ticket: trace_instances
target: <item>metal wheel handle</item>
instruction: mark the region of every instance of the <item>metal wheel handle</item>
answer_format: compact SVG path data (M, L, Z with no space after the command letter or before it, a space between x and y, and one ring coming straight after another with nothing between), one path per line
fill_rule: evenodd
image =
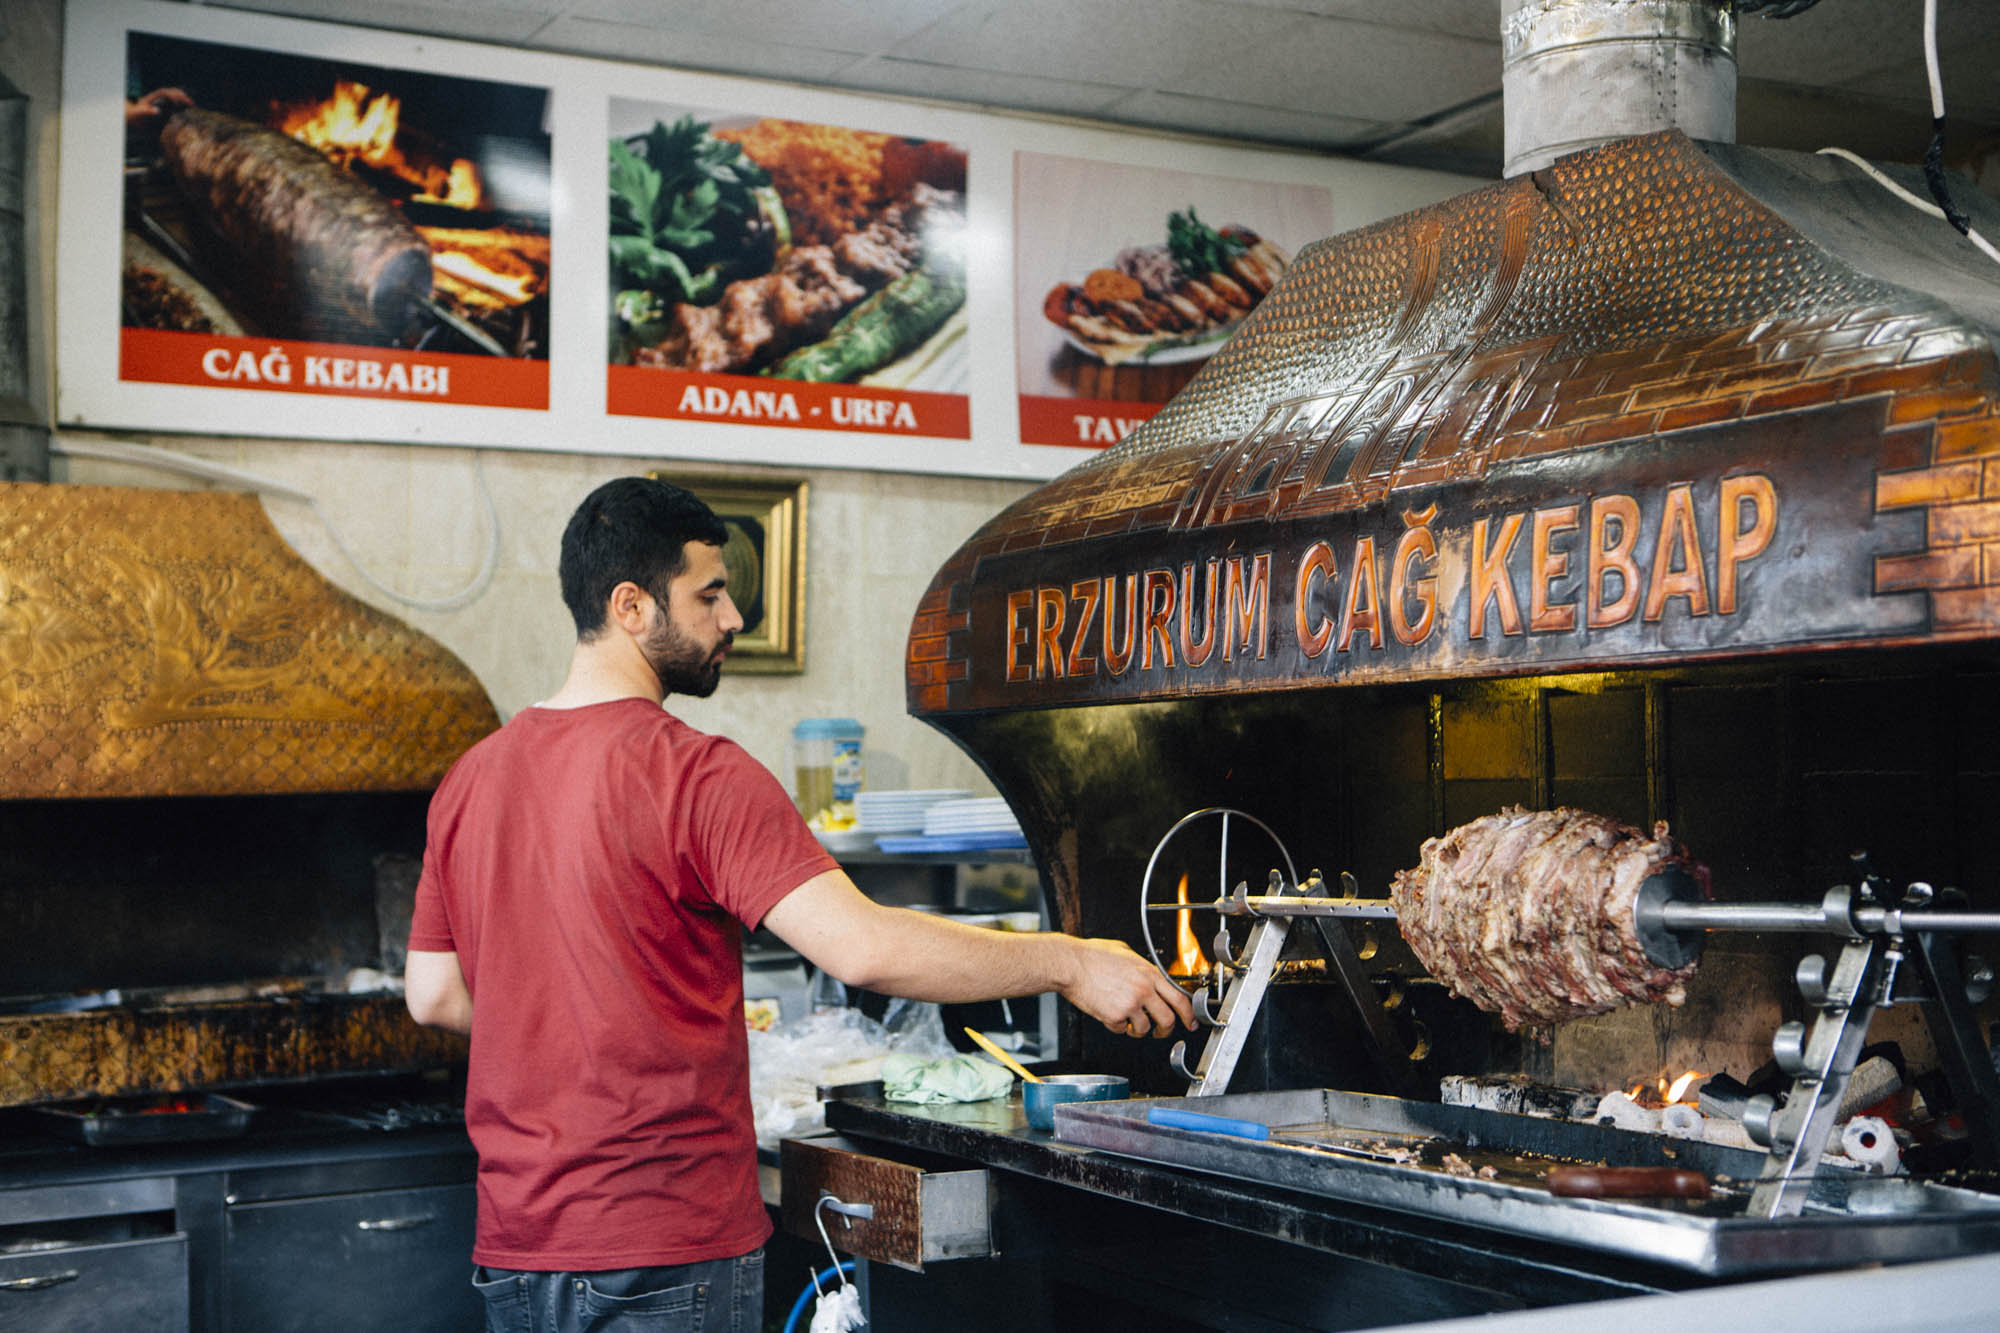
M1150 887L1155 869L1165 848L1181 830L1197 820L1214 817L1222 819L1222 832L1218 862L1217 900L1228 897L1229 822L1233 818L1242 819L1261 831L1277 849L1283 860L1288 885L1297 885L1298 877L1288 850L1272 829L1262 821L1244 811L1227 807L1208 807L1188 813L1170 827L1154 848L1142 877L1139 914L1142 935L1149 957L1162 976L1178 985L1181 981L1170 974L1153 939L1149 921ZM1194 910L1196 905L1190 904L1188 910Z

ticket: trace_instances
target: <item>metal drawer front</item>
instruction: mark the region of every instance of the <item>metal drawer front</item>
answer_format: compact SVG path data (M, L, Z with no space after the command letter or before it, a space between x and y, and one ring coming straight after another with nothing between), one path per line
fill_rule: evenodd
M229 1327L236 1333L303 1333L307 1330L397 1329L404 1333L478 1328L482 1318L480 1304L469 1283L475 1191L470 1184L304 1198L231 1206L227 1219Z
M846 1217L827 1209L820 1214L832 1245L844 1252L920 1273L926 1263L950 1259L984 1257L991 1254L992 1185L986 1170L933 1172L853 1150L843 1139L786 1140L780 1144L782 1180L781 1216L787 1232L817 1241L820 1235L813 1210L823 1194L832 1194L844 1203L870 1205L872 1218Z
M176 1235L136 1241L58 1247L0 1257L0 1331L59 1330L69 1333L185 1333L190 1323L186 1237Z

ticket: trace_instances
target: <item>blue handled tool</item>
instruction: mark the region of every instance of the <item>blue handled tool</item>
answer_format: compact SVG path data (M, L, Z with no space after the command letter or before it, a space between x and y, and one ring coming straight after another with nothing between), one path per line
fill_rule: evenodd
M1155 1106L1148 1109L1147 1116L1149 1123L1201 1132L1217 1133L1255 1140L1267 1140L1270 1136L1270 1126L1257 1122L1166 1107Z

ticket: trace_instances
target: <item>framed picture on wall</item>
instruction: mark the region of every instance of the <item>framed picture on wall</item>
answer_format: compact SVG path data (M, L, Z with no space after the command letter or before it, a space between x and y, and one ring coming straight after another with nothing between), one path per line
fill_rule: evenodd
M805 523L809 483L798 478L741 478L677 474L655 469L646 475L683 487L709 504L730 531L723 553L731 594L745 622L729 655L727 671L757 674L796 674L804 671Z

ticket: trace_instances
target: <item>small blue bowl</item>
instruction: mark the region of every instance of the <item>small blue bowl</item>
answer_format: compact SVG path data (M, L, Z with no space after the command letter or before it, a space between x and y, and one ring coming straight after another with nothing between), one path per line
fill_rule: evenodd
M1026 1119L1031 1127L1046 1132L1052 1132L1055 1106L1065 1102L1119 1100L1129 1097L1129 1080L1122 1076L1095 1074L1072 1074L1068 1075L1044 1075L1039 1082L1022 1082L1022 1096Z

